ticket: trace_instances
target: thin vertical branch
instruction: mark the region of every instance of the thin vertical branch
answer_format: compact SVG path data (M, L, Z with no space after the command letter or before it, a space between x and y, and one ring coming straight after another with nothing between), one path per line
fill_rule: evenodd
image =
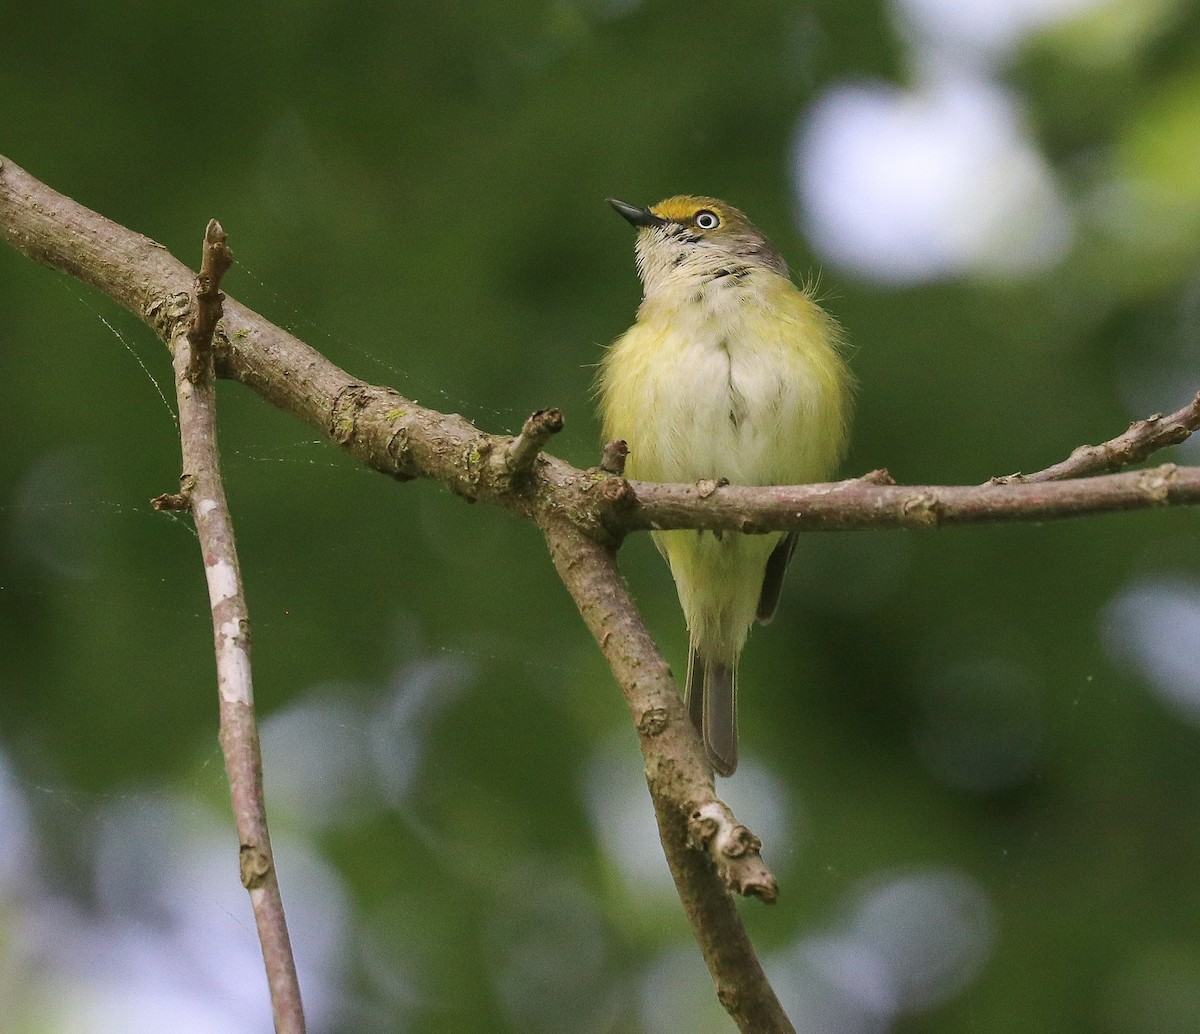
M155 508L190 509L201 546L212 613L218 684L220 734L239 845L240 879L249 893L263 955L277 1034L304 1034L305 1023L297 974L272 853L265 809L259 740L254 712L250 658L250 627L231 519L220 472L217 443L212 337L221 313L220 279L233 260L220 225L213 219L206 229L203 261L195 290L195 310L191 324L177 333L172 340L182 451L183 473L180 493L154 499Z

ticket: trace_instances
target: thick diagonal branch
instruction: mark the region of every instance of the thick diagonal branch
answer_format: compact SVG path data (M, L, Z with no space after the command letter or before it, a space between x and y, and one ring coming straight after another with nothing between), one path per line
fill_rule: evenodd
M645 761L645 770L666 856L681 899L722 1002L743 1032L794 1032L762 970L727 888L772 902L777 894L777 881L761 861L759 840L737 821L715 794L712 776L669 669L645 627L617 569L612 550L585 535L565 521L551 520L542 524L555 567L617 677L637 730Z

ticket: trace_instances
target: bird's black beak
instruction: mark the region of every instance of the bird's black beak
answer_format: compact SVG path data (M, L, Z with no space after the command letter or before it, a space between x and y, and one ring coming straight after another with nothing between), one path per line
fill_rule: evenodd
M638 227L657 226L663 225L668 221L656 215L647 208L639 207L610 197L607 202L623 217L631 224Z

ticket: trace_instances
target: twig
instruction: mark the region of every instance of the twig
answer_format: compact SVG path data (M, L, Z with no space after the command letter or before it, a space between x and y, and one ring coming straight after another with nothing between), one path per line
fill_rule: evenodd
M252 694L249 615L243 591L231 517L221 479L216 434L215 392L211 358L212 335L221 314L220 279L232 260L222 230L214 219L206 230L202 272L196 282L196 314L190 325L175 336L173 346L184 474L179 495L162 496L154 501L156 508L190 507L201 547L212 612L218 685L220 734L239 844L240 879L249 893L262 950L276 1029L279 1034L303 1034L305 1026L300 990L270 843L265 809L260 752Z
M567 522L553 519L542 524L555 566L619 682L638 733L664 850L680 897L723 1004L742 1031L769 1034L795 1034L767 979L727 889L770 902L777 897L777 882L760 857L760 843L715 795L712 775L668 667L646 629L616 567L614 553Z
M1035 473L1011 475L993 478L990 484L1036 483L1077 478L1104 472L1114 472L1125 466L1141 461L1157 450L1182 442L1200 427L1200 392L1187 405L1166 417L1158 414L1133 422L1124 433L1100 445L1086 445L1076 448L1067 459Z
M219 289L220 281L232 264L233 256L226 244L226 234L218 222L212 218L206 227L201 266L195 285L195 310L187 334L191 349L192 366L189 370L189 378L194 382L206 375L205 371L211 369L212 343L217 324L221 316L224 296Z
M623 475L626 462L629 452L627 443L623 440L618 439L606 443L603 449L602 458L600 466L602 470L613 475L619 476Z
M180 491L176 493L164 493L151 499L151 506L157 511L179 511L190 510L192 494L195 486L195 475L184 472L180 479Z
M535 411L525 422L521 433L509 443L505 456L505 461L508 472L514 475L526 474L532 467L539 454L553 435L561 431L564 425L562 410L554 409Z

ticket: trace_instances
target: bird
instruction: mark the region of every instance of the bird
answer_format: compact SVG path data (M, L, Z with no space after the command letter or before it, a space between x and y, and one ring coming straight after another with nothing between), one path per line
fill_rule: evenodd
M811 289L793 283L781 253L742 211L717 198L679 194L645 208L612 198L607 202L636 229L636 266L644 291L634 324L604 351L595 383L604 441L624 440L628 449L624 476L650 482L726 482L751 486L821 482L831 478L845 452L854 392L841 327L815 300ZM729 531L670 530L653 532L654 543L669 565L690 636L684 697L712 770L720 776L732 776L738 765L737 708L738 662L752 624L770 622L779 603L784 575L796 547L796 533L749 534Z

